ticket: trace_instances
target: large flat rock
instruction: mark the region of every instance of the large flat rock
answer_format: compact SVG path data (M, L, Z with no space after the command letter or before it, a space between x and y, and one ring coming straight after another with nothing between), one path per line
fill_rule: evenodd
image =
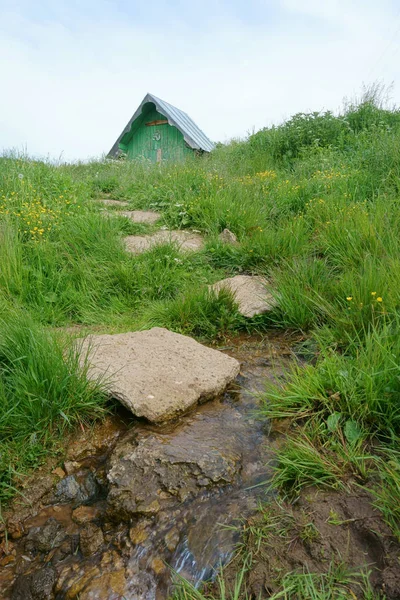
M105 378L110 394L121 402L138 417L144 417L153 423L162 423L170 420L187 411L199 402L203 402L219 395L238 374L240 366L238 361L218 351L204 346L189 337L174 333L166 329L157 327L150 330L112 335L92 335L82 341L82 356L89 350L89 377L93 379Z
M227 289L232 292L235 300L238 303L239 311L244 317L252 317L258 314L264 313L273 309L278 304L269 290L270 286L269 281L260 276L253 276L239 275L234 277L222 280L209 287L217 293L222 289Z
M156 245L168 243L175 243L184 251L195 251L201 249L203 246L203 238L199 234L187 231L177 230L160 230L153 234L141 236L128 236L124 238L127 251L134 253L140 253L145 251Z

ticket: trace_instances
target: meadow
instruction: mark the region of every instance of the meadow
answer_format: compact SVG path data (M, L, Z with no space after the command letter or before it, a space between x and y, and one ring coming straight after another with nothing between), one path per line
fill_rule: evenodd
M20 478L58 448L66 430L101 417L109 408L102 386L88 382L64 329L73 326L112 333L160 325L211 343L239 331L298 330L307 335L301 352L310 360L307 366L294 366L285 384L267 387L259 418L290 420L287 439L278 452L273 486L283 497L296 498L309 484L339 489L354 481L371 489L384 518L400 542L400 236L400 111L383 107L376 96L369 94L359 102L346 106L338 117L328 112L296 115L282 125L262 130L244 140L218 146L210 155L177 164L153 164L102 159L84 163L56 165L11 153L0 158L0 498L3 503L16 494ZM251 319L242 318L228 293L210 294L208 284L237 273L263 274L272 282L278 305L274 311ZM122 236L151 231L160 226L195 229L205 236L204 250L184 255L172 243L160 246L139 255L129 255L124 248ZM158 225L134 224L121 215L106 219L99 197L126 200L131 209L155 209L163 215ZM234 232L240 242L237 247L221 242L218 235L225 227ZM187 588L182 597L201 597Z

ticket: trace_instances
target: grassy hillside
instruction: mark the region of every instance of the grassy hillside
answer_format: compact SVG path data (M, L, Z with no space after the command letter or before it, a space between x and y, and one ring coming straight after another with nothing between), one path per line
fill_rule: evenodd
M16 474L38 463L64 429L80 420L96 418L106 407L101 388L87 384L73 349L67 351L58 328L75 324L100 326L110 332L159 325L209 341L239 330L259 331L273 327L303 330L310 336L303 350L315 359L310 367L293 369L286 386L267 389L262 414L271 419L290 418L295 432L279 450L274 486L281 492L295 497L309 483L338 488L351 478L374 490L380 510L400 541L400 335L400 112L383 108L371 97L335 116L329 113L298 114L281 126L259 131L247 140L219 146L210 156L175 165L106 161L59 166L9 155L0 159L0 493L3 500L13 494ZM265 274L274 285L279 306L270 314L247 320L240 317L229 294L209 295L206 285L235 273ZM164 245L137 256L126 254L121 237L160 227L198 229L206 238L204 251L183 256L174 245ZM151 208L163 213L159 226L134 225L124 217L105 218L99 197L128 200L130 209ZM225 245L217 236L226 227L237 235L240 246Z

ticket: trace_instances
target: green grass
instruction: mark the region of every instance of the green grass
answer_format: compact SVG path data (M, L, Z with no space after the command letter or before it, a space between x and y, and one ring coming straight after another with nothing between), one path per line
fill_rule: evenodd
M364 571L356 572L349 570L344 564L331 562L328 566L327 572L321 573L312 573L306 570L298 572L294 571L284 575L279 584L280 590L269 596L269 600L350 600L354 598L365 600L385 600L385 596L374 592L369 582L369 573ZM171 600L247 600L254 597L247 592L246 585L246 572L249 567L245 562L231 587L227 586L223 576L217 577L217 584L212 586L213 591L209 592L197 589L187 581L179 577L176 578L176 589ZM356 596L353 590L357 592Z
M18 474L39 463L67 426L102 414L105 402L100 390L88 383L74 353L50 332L57 327L76 325L127 331L159 325L209 341L244 330L251 332L265 331L270 326L307 332L313 352L314 364L295 366L283 384L268 386L260 418L292 420L287 442L278 452L274 486L296 496L307 485L341 486L348 476L375 490L384 517L398 536L398 457L394 453L400 437L399 373L400 277L400 111L381 104L379 87L374 87L358 103L347 105L338 117L328 113L298 114L279 126L264 129L244 140L218 146L209 156L176 164L99 160L88 163L54 164L11 154L0 157L0 432L0 499L11 496ZM208 285L236 273L261 274L270 280L278 305L270 314L247 320L239 316L234 300L227 293L211 294ZM164 244L137 256L125 252L123 236L150 233L160 227L196 229L204 235L204 250L185 254L172 244ZM155 209L162 217L154 226L135 225L122 216L105 216L105 206L96 201L105 196L128 201L127 209ZM218 236L227 227L238 237L238 246L223 244ZM383 482L380 493L375 481Z
M357 597L349 590L356 589L358 593L358 597L364 600L384 600L383 596L375 594L371 588L365 573L355 573L348 570L344 564L334 565L332 562L327 573L316 574L306 571L298 573L295 572L286 574L281 583L282 590L270 596L270 600L345 600Z
M212 593L204 593L195 587L189 582L175 573L175 589L171 600L244 600L248 600L249 596L245 588L245 577L248 566L245 562L237 574L232 590L226 584L223 576L219 575L217 579L218 595L216 596Z
M400 390L400 338L398 334L399 320L398 317L371 326L363 335L355 334L347 339L347 350L339 352L335 350L326 330L322 330L321 338L317 336L319 353L316 365L294 366L289 377L289 382L283 388L271 385L267 391L263 408L264 415L269 418L286 417L301 419L306 417L326 426L320 431L332 434L346 427L346 423L356 421L364 432L371 436L375 435L382 439L389 439L400 434L400 408L398 402ZM338 416L337 427L333 428L333 414Z
M278 489L282 492L287 493L292 497L296 497L303 487L316 485L328 487L336 489L343 487L342 479L345 472L344 464L338 463L337 456L322 451L318 448L306 437L289 438L284 447L278 450L276 454L276 464L271 486Z
M384 519L391 529L400 543L400 455L398 451L391 449L386 449L377 460L377 465L378 479L371 491L376 500L375 505L382 513Z
M105 415L106 405L106 396L102 391L101 382L90 382L87 378L87 364L84 356L80 364L78 349L35 324L26 314L10 310L5 310L6 314L0 322L0 501L14 495L17 478L28 468L36 466L46 457L48 449L54 448L55 441L59 440L62 433L78 423L83 423Z
M157 301L148 307L143 316L144 322L148 325L165 327L180 333L204 339L215 339L237 330L243 320L237 312L237 307L230 293L222 289L218 294L205 288L198 290L189 290L181 297L177 297L168 302Z

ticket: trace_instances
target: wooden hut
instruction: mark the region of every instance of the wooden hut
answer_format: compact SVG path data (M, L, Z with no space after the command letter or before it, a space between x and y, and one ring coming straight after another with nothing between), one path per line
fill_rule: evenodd
M180 161L190 154L197 153L210 152L215 146L186 113L151 94L147 94L113 146L109 153L108 157L117 157L122 153L126 154L129 159L145 158L153 162L164 160Z

